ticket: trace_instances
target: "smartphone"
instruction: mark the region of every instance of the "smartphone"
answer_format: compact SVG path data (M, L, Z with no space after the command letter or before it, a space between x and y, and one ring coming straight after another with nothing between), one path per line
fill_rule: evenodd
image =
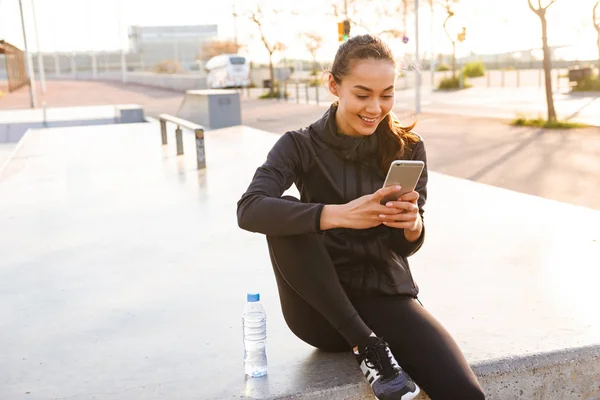
M396 160L391 163L383 187L392 186L401 186L401 190L393 193L385 197L381 200L381 204L385 204L389 201L397 201L399 197L406 193L414 191L424 167L424 162L419 160Z

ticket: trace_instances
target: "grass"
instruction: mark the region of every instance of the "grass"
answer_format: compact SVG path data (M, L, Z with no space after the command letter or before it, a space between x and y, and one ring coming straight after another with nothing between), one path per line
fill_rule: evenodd
M571 91L579 92L583 92L590 91L595 92L600 91L600 81L599 77L591 77L578 81Z
M550 122L540 118L529 119L524 117L519 117L511 122L511 125L516 126L535 127L549 129L565 129L584 128L589 126L584 124L567 121L554 121Z
M281 94L280 91L276 89L271 93L272 92L267 92L259 96L260 99L281 98ZM289 95L290 94L286 92L284 95L284 98L287 98Z
M438 89L443 90L455 89L459 89L459 85L460 83L458 75L455 79L451 77L442 79L439 85L438 84ZM468 84L466 78L467 77L463 77L463 88L466 89L472 87L472 85Z

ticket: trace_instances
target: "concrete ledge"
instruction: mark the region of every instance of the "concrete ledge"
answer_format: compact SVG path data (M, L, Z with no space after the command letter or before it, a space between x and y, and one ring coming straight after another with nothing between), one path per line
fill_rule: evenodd
M125 124L30 131L0 177L0 288L1 398L102 400L157 399L370 399L369 391L350 353L332 354L320 352L300 341L288 329L281 314L277 292L264 237L238 229L234 206L278 136L241 126L206 132L207 168L198 172L193 151L177 158L171 131L168 146L160 147L158 124ZM459 179L431 172L427 211L428 237L422 250L411 258L412 272L421 288L421 301L449 330L480 377L489 399L598 399L598 347L600 340L599 290L600 212ZM247 290L260 291L268 316L268 376L258 379L244 379L240 319ZM184 149L192 149L195 142L192 134L184 134ZM564 215L569 217L569 235L565 234Z
M100 106L72 107L64 107L28 109L4 111L0 111L0 142L18 142L28 129L100 125L124 123L136 123L145 122L143 106L134 104L126 104L122 105Z
M600 398L600 346L593 345L525 356L516 356L476 363L473 368L486 392L488 399L505 399L558 400L576 398L593 399Z

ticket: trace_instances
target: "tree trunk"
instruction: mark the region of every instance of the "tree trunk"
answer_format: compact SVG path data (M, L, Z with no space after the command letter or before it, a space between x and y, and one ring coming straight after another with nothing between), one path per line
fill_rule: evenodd
M274 69L272 59L272 54L274 54L270 52L269 55L269 60L270 80L270 88L269 92L271 96L272 95L274 94L274 84L275 86L274 77Z
M598 29L597 27L598 41L598 52L599 56L598 63L599 74L598 78L600 81L600 26Z
M548 115L547 120L549 122L555 122L557 118L554 106L552 89L551 62L551 57L550 50L548 46L547 29L547 24L545 10L537 15L541 18L542 31L543 53L543 62L545 78L545 83L547 106Z
M453 48L452 61L452 78L455 79L456 79L456 42L453 41L452 44Z

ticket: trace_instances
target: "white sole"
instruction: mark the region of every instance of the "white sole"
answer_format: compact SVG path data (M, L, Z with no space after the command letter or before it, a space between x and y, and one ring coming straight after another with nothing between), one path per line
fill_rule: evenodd
M420 393L420 389L418 385L416 385L416 391L412 393L407 393L407 394L403 396L401 400L412 400L416 398ZM375 398L376 400L380 400L379 398L375 396Z

